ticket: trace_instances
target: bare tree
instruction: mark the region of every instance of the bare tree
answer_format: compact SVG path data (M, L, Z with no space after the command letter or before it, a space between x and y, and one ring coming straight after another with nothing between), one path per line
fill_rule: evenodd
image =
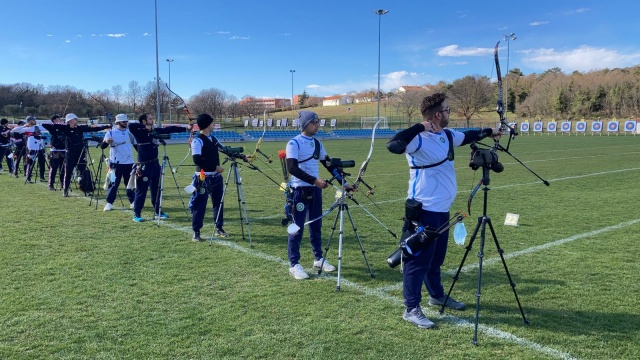
M464 117L467 121L467 127L469 127L471 118L482 109L490 105L493 96L492 87L488 77L484 76L466 76L461 79L455 80L448 89L448 93L450 98L449 102L453 110L458 114Z
M120 107L122 103L124 95L124 91L122 86L120 85L116 85L111 88L111 92L113 100L115 103L115 108L116 112L120 113Z
M129 105L134 113L136 113L138 105L142 103L142 89L137 81L130 81L128 85L128 90L126 94L127 100Z
M420 115L420 108L423 98L430 93L426 90L411 90L409 91L401 92L397 94L391 98L391 102L398 112L402 113L409 124L414 116Z

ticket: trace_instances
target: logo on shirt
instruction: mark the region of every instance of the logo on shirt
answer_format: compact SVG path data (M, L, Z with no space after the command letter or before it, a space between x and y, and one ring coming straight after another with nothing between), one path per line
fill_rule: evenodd
M309 143L311 148L314 148L315 146L315 141L310 141Z
M302 203L297 203L296 205L296 209L298 212L302 212L305 208L305 205Z
M143 177L143 181L146 182L150 179L147 177Z
M442 143L446 142L444 141L446 140L442 137L440 137L441 144Z

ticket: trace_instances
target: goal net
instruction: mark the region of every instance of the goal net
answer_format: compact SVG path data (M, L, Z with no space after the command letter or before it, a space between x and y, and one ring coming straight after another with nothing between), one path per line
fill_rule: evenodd
M372 129L375 124L378 120L378 117L361 117L361 128L364 129ZM382 116L380 118L381 120L378 129L388 129L389 127L388 125L387 118Z

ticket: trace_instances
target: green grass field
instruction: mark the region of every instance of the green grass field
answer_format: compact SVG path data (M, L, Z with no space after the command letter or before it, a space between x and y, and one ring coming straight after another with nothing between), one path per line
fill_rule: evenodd
M286 229L281 225L284 196L275 184L257 171L241 170L253 248L249 246L248 227L242 240L236 187L231 182L225 200L227 240L192 243L189 220L178 195L189 182L194 167L181 166L176 173L177 186L168 170L165 185L164 210L172 217L157 226L152 220L149 201L143 212L144 224L133 223L131 211L118 200L113 211L104 213L104 194L96 211L77 189L66 199L58 192L48 192L46 184L24 185L24 179L0 175L2 231L0 262L0 359L148 359L152 358L217 359L225 358L308 359L401 358L464 359L506 358L511 359L640 359L639 258L640 138L631 136L520 136L511 143L510 152L552 184L548 187L504 152L499 154L505 172L492 174L487 208L529 324L525 326L491 236L486 239L477 347L473 343L479 238L475 242L451 296L468 304L466 311L441 314L424 304L426 315L438 324L435 330L419 330L402 319L401 272L386 265L386 257L396 249L396 242L386 230L352 202L349 208L376 278L370 277L350 223L345 221L340 292L336 292L337 275L311 276L310 280L296 281L288 273ZM365 181L376 186L373 205L361 192L356 195L358 201L395 233L400 230L409 171L404 157L387 152L384 139L377 139ZM467 146L456 151L459 193L452 209L466 211L467 198L482 174L468 168L469 151ZM354 175L369 151L370 139L324 142L330 156L356 160ZM447 290L466 250L451 241L442 280ZM265 173L280 183L282 178L277 152L285 143L263 143L262 151L275 157L273 164L255 163ZM478 191L465 224L470 235L482 211L482 191ZM166 148L174 168L187 153L187 145L172 145ZM313 259L307 240L303 240L301 264L310 270ZM336 212L324 218L323 233L326 246ZM337 230L329 248L328 260L337 266ZM503 225L506 213L520 214L519 227ZM326 189L324 207L330 206L335 191ZM202 234L210 234L212 220L210 215ZM244 144L248 154L255 144Z

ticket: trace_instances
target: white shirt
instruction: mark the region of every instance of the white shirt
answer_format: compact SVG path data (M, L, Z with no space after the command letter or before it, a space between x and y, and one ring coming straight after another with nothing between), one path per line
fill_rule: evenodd
M456 196L457 191L456 174L454 168L454 161L446 161L440 165L424 169L410 169L410 176L407 196L421 202L424 210L436 212L448 212ZM437 163L448 157L449 145L448 139L443 129L440 133L423 132L412 139L405 150L405 154L410 167L429 165ZM451 130L454 147L461 146L464 139L464 133Z
M35 138L34 134L40 135L42 130L36 125L34 126L23 126L14 128L12 132L21 133L27 135L27 149L30 151L40 150L44 149L44 144L43 140Z
M288 142L286 149L286 158L290 158L297 159L299 162L311 158L311 159L301 163L299 163L299 168L308 174L316 178L319 178L319 161L312 158L315 148L315 142L313 138L307 137L301 134L299 134ZM299 179L292 175L291 178L291 187L312 186L313 185ZM324 159L327 155L323 145L320 141L320 148L319 159Z
M103 140L113 139L113 141L110 145L110 163L115 164L134 164L133 149L131 139L133 138L128 129L122 130L115 126L111 130L106 132Z

